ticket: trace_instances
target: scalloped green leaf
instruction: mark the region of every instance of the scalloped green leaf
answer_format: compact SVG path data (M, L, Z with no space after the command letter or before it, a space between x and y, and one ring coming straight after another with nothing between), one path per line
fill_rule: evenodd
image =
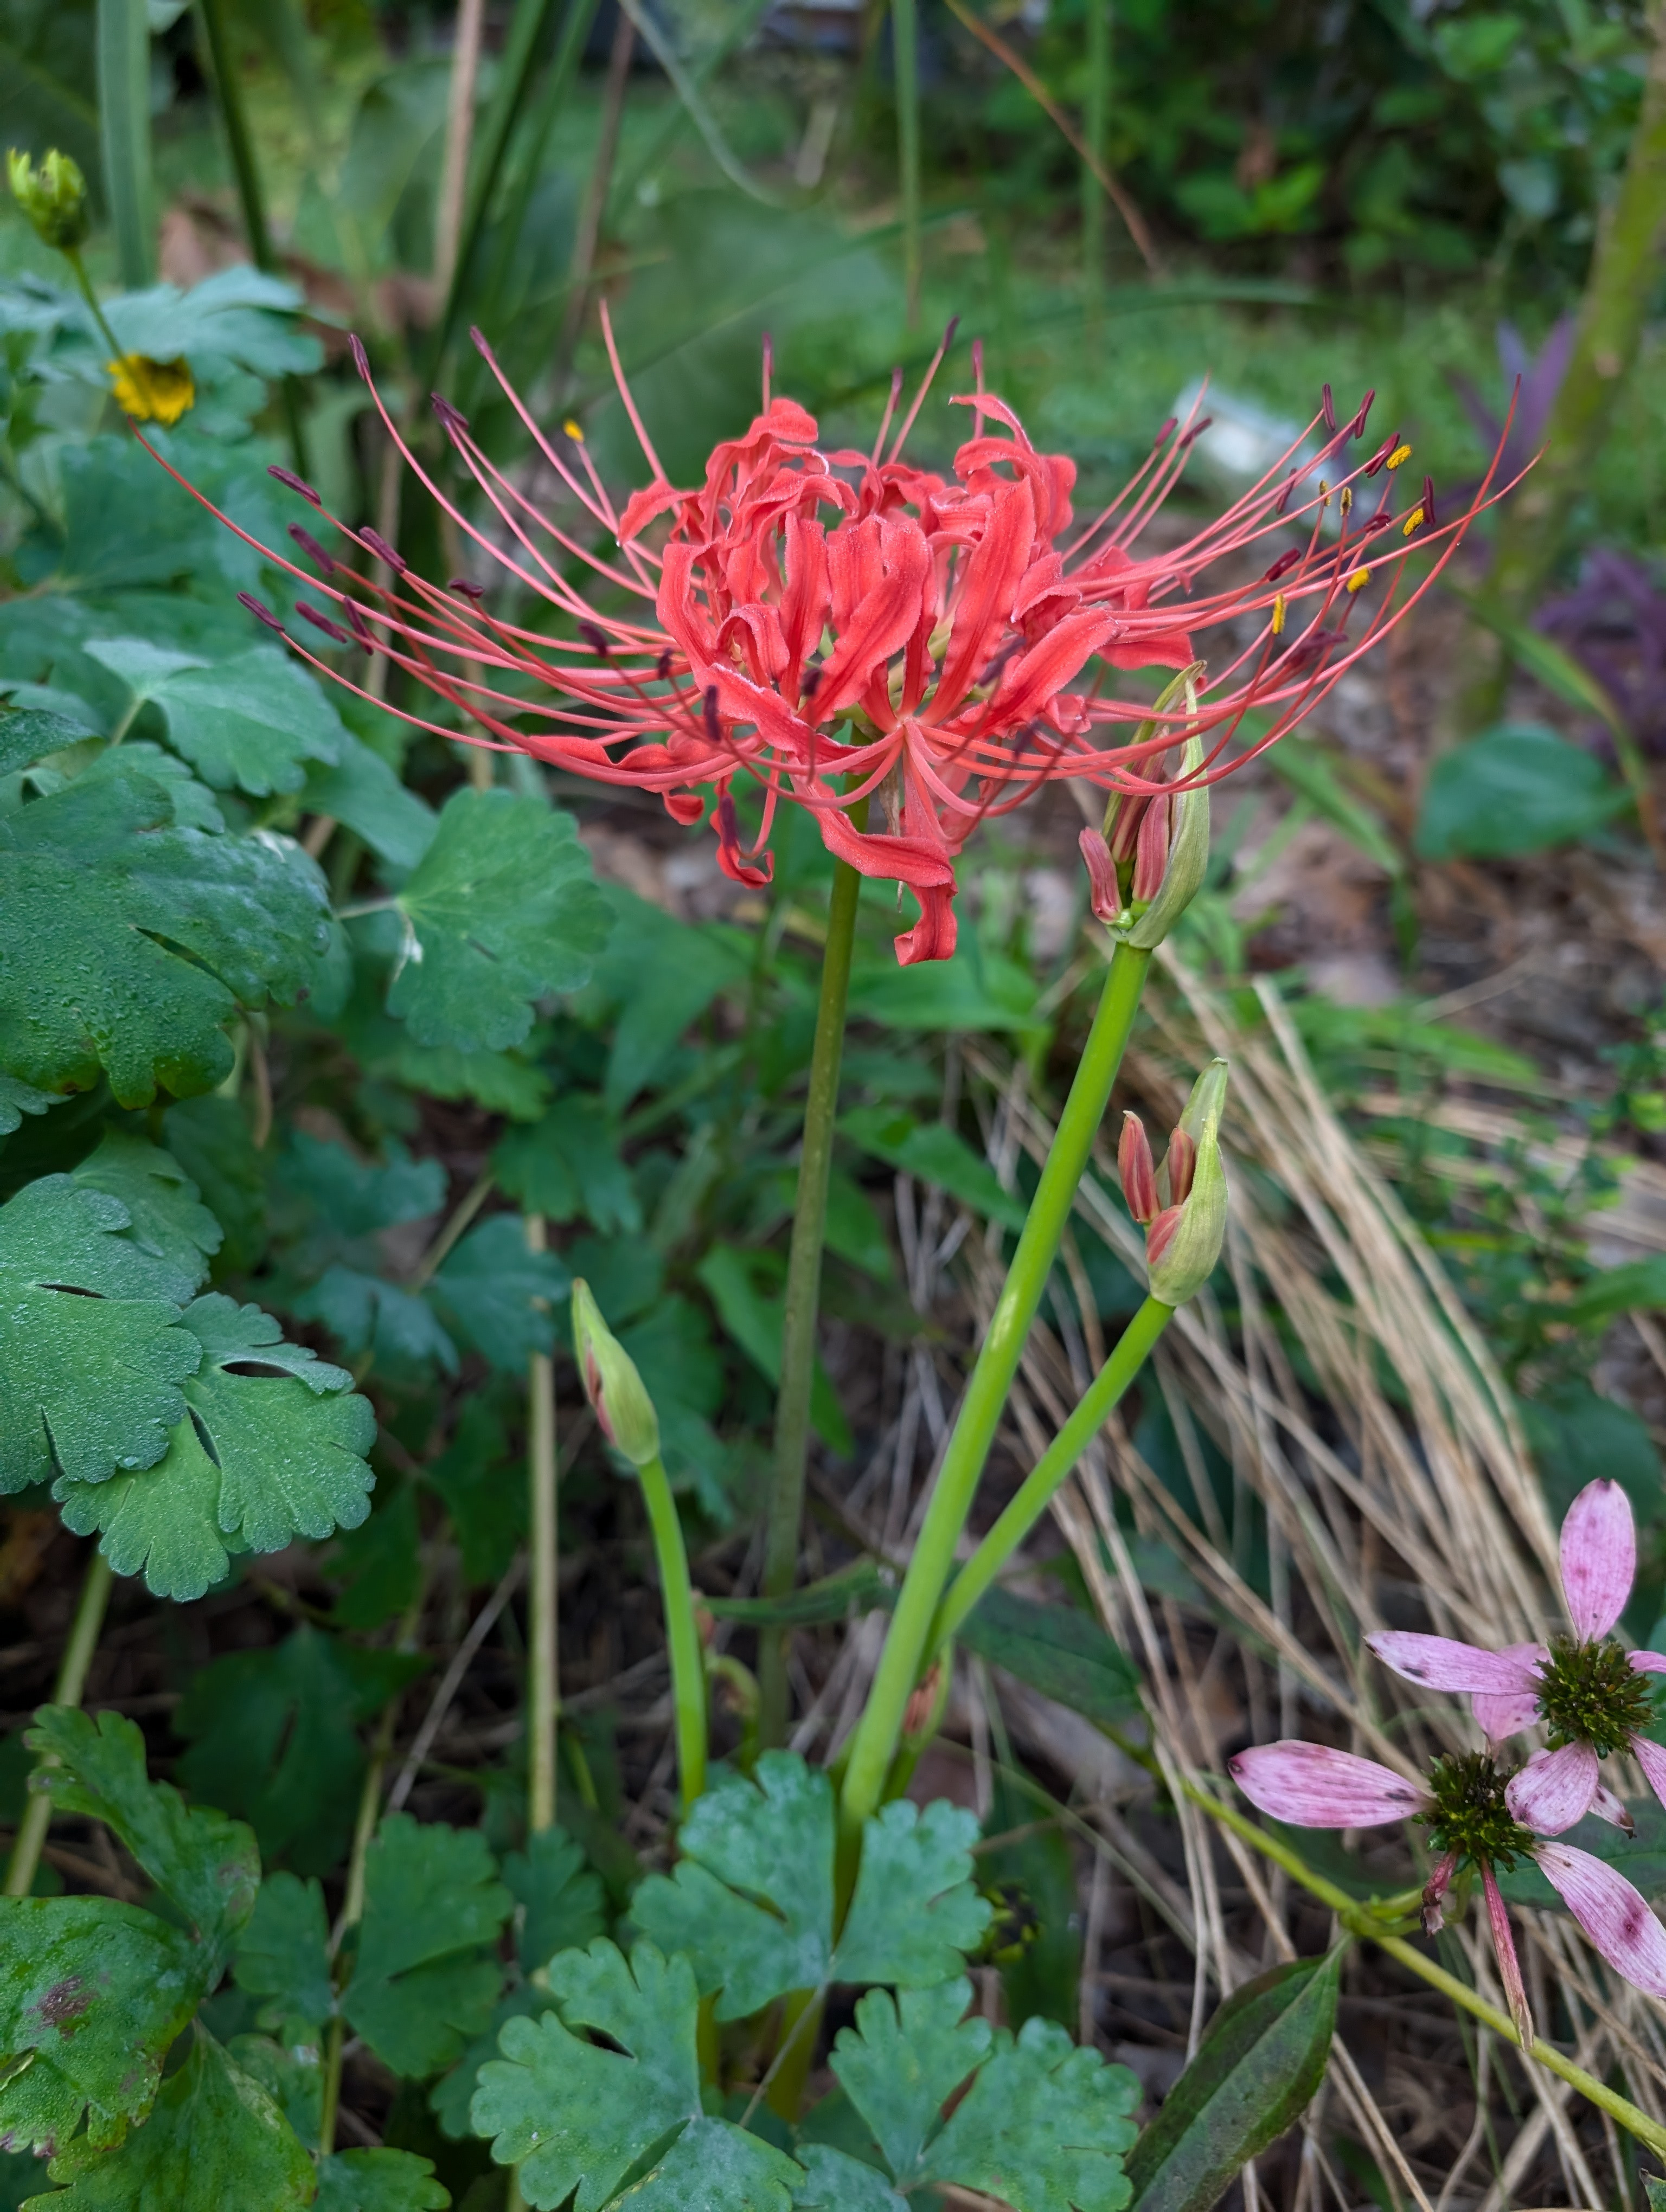
M157 2093L164 2056L193 2015L212 1964L186 1935L138 1908L116 1900L91 1897L28 1898L0 1905L0 2147L54 2154L69 2144L85 2120L87 2142L103 2148L119 2142L129 2123L143 2120Z
M200 1365L185 1385L185 1416L173 1430L161 1463L94 1486L62 1479L55 1487L65 1524L79 1534L101 1532L101 1548L119 1573L143 1573L154 1593L179 1600L195 1599L225 1576L230 1551L271 1553L300 1536L319 1538L365 1520L374 1478L365 1459L375 1436L375 1421L368 1401L353 1393L349 1372L319 1360L310 1350L285 1344L277 1323L259 1309L213 1292L194 1301L179 1318L200 1346Z
M179 1327L179 1305L190 1289L177 1270L131 1241L128 1208L109 1193L81 1187L68 1175L54 1175L26 1185L0 1211L0 1492L13 1492L62 1474L88 1485L104 1483L118 1470L150 1468L167 1452L169 1431L185 1417L181 1385L201 1364L202 1346L193 1334Z
M188 2058L163 2084L146 2124L128 2135L118 2149L94 2160L76 2149L52 2161L52 2179L70 2182L68 2190L28 2200L34 2212L148 2212L162 2206L171 2212L224 2212L233 2205L256 2212L301 2212L313 2202L317 2184L312 2159L266 2092L199 2026Z
M548 1971L553 2011L511 2020L501 2031L502 2057L483 2065L471 2110L476 2131L491 2136L494 2160L517 2166L523 2196L539 2212L574 2201L574 2212L600 2212L627 2197L634 2212L788 2212L803 2170L769 2144L702 2112L695 2033L699 1998L687 1959L666 1959L650 1942L638 1942L628 1960L613 1943L599 1939L587 1950L557 1955ZM586 2029L605 2035L611 2048L588 2041Z
M320 1883L280 1870L269 1875L262 1884L252 1913L239 1938L232 1970L238 1988L266 2001L257 2014L257 2025L274 2033L286 2047L316 2045L336 2007L329 1953L329 1926Z
M940 2127L942 2110L949 2097L985 2062L992 2045L992 2030L987 2020L965 2017L972 1996L971 1984L963 1976L927 1990L903 1990L895 1998L885 1990L869 1990L856 2006L854 2028L841 2030L830 2060L831 2069L866 2121L896 2180L905 2185L918 2177L925 2146Z
M1094 2050L1077 2047L1060 2025L1036 2015L1013 2037L1006 2030L996 2030L992 2053L950 2118L923 2153L918 2169L921 2179L982 2192L1012 2207L1012 2212L1122 2212L1133 2194L1123 2164L1139 2134L1132 2116L1141 2099L1140 2084L1127 2068L1106 2064Z
M449 2191L437 2179L429 2160L404 2150L381 2148L337 2153L319 2162L318 2193L313 2212L442 2212L453 2203Z
M85 651L127 684L135 702L154 702L167 721L170 743L210 787L264 796L301 789L309 761L331 765L339 759L347 734L332 704L303 668L278 647L258 643L214 664L192 655L159 652L143 641L125 638L89 641Z
M406 1021L417 1043L497 1050L521 1042L531 1029L533 1001L549 994L575 991L588 981L593 957L605 942L611 916L592 881L590 862L572 817L508 792L462 790L447 800L430 846L397 895L405 935L388 1000L388 1011Z
M516 1948L523 1972L535 1973L562 1950L586 1948L605 1928L605 1893L599 1876L588 1869L582 1847L557 1826L532 1835L524 1853L512 1853L502 1861L502 1875L521 1911Z
M231 1071L232 1052L223 1028L240 1007L294 1002L309 986L328 941L326 885L318 868L295 843L270 835L232 836L180 824L179 781L137 747L105 753L71 782L0 819L0 903L7 925L0 946L0 1068L45 1090L89 1089L103 1071L120 1105L148 1105L160 1085L181 1097L213 1089Z
M835 1814L830 1782L796 1754L774 1751L760 1757L753 1780L731 1777L705 1794L690 1811L678 1838L684 1856L672 1876L649 1876L632 1899L632 1918L663 1950L684 1952L693 1963L702 1995L719 1990L718 2018L746 2017L785 1992L841 1981L925 1986L957 1974L988 1924L991 1909L972 1887L970 1847L978 1832L974 1815L941 1802L921 1810L905 1802L887 1806L866 1826L861 1867L847 1923L836 1948L833 1941Z
M198 1938L216 1963L253 1909L261 1871L255 1837L246 1825L210 1808L189 1807L173 1786L151 1781L147 1772L145 1741L134 1722L108 1711L94 1718L76 1708L52 1705L41 1709L25 1740L30 1748L58 1762L39 1771L34 1782L58 1809L102 1820L197 1933Z
M222 1239L219 1222L201 1201L198 1187L169 1152L123 1131L108 1130L94 1151L71 1170L71 1180L81 1188L102 1190L119 1200L128 1212L127 1240L175 1271L187 1286L186 1297L196 1291L207 1275L210 1259L219 1251Z
M397 2075L423 2076L453 2064L484 2027L502 1990L503 1973L495 1947L514 1900L500 1881L489 1849L479 1831L454 1829L395 1814L386 1817L365 1859L365 1905L352 1976L339 2006L348 2023Z

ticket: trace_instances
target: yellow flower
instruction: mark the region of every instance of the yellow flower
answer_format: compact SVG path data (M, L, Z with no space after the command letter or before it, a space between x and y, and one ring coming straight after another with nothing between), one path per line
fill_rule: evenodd
M175 424L195 403L195 387L187 362L182 358L163 363L140 354L128 354L106 363L116 402L131 419L142 422L155 420L169 428Z

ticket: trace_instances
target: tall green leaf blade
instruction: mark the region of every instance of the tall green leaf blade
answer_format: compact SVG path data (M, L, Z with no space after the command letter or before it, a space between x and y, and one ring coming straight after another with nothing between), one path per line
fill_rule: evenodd
M994 1586L987 1592L957 1634L967 1648L1064 1705L1100 1723L1120 1724L1140 1711L1139 1672L1095 1620L1070 1605L1043 1604Z
M125 290L137 290L155 281L154 209L151 187L149 27L146 0L96 0L97 80L106 196L114 224L121 281Z
M1299 2118L1322 2078L1334 2032L1344 1949L1341 1948L1322 1959L1296 1961L1271 1969L1232 1994L1213 2019L1196 2054L1140 2138L1128 2166L1137 2212L1208 2212L1243 2166Z

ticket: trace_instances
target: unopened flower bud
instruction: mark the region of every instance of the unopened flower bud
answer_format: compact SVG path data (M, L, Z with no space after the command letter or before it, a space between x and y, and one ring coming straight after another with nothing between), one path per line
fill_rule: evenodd
M90 227L86 183L82 171L71 157L54 149L47 152L37 170L27 154L15 149L8 152L8 178L15 201L43 243L56 251L74 254L85 241Z
M1152 802L1141 816L1134 841L1134 875L1129 889L1134 919L1117 933L1123 941L1137 950L1152 951L1164 941L1201 886L1208 863L1210 833L1209 787L1200 782ZM1195 734L1187 739L1181 754L1180 777L1194 775L1203 765L1202 739Z
M1107 925L1114 923L1122 913L1122 903L1110 849L1104 833L1086 827L1079 832L1079 844L1090 878L1090 907L1097 920Z
M1153 1154L1140 1118L1131 1111L1126 1113L1118 1146L1118 1167L1124 1196L1131 1216L1137 1222L1146 1225L1154 1221L1159 1208Z
M1189 1196L1193 1185L1197 1154L1195 1140L1183 1126L1174 1130L1164 1160L1160 1182L1165 1179L1167 1200L1173 1205L1183 1204Z
M1170 1145L1164 1173L1170 1182L1170 1203L1152 1222L1147 1232L1148 1286L1152 1297L1175 1308L1194 1297L1207 1281L1219 1257L1227 1219L1227 1187L1218 1135L1229 1073L1226 1060L1216 1058L1197 1079ZM1188 1186L1184 1198L1174 1197L1172 1182L1175 1169L1181 1169Z
M660 1431L654 1407L634 1363L607 1328L587 1283L575 1279L571 1293L575 1355L587 1395L605 1440L639 1468L657 1459L660 1453Z
M1152 799L1141 816L1135 842L1131 893L1133 902L1147 907L1160 891L1169 860L1170 800L1164 797Z

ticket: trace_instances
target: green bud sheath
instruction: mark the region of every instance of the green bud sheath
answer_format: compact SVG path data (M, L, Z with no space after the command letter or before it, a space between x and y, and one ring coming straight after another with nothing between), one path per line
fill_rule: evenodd
M656 1413L635 1365L608 1328L593 1297L583 1279L575 1279L571 1295L575 1355L587 1395L606 1441L640 1469L659 1458L660 1434Z
M1218 1136L1230 1069L1225 1059L1215 1059L1197 1079L1178 1126L1198 1147L1190 1193L1181 1209L1179 1220L1158 1258L1149 1265L1150 1296L1168 1307L1177 1307L1194 1297L1208 1279L1219 1257L1227 1221L1228 1190Z
M43 243L54 250L73 255L85 241L90 227L86 183L79 167L71 157L54 149L46 154L37 170L27 154L15 150L8 154L8 177L14 198Z

